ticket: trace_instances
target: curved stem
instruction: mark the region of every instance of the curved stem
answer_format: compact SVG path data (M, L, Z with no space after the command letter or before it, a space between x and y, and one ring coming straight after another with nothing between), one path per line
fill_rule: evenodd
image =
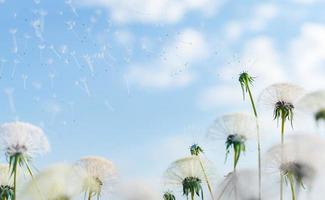
M214 200L214 196L212 191L212 187L211 186L207 175L201 160L199 156L198 155L200 165L202 169L203 173L205 177L206 182L208 187L209 192L211 196L212 200Z
M250 99L252 106L253 110L256 120L257 137L257 141L258 157L258 196L259 198L257 199L261 200L262 181L261 168L261 145L260 138L259 127L258 116L256 108L252 94L250 89L249 84L247 84L247 88Z

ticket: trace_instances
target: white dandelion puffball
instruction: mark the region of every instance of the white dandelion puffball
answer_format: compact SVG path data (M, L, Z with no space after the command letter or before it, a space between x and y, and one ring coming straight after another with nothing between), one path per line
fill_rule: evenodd
M174 161L165 172L163 178L164 186L172 190L178 191L182 191L183 185L183 181L187 178L198 178L201 182L203 186L205 183L205 176L200 163L200 160L203 165L204 169L209 180L211 181L215 180L215 169L213 165L209 161L200 159L198 156L190 156Z
M0 164L0 187L5 186L12 186L13 184L10 178L10 176L9 165L7 164Z
M302 180L303 184L307 186L311 186L315 179L317 175L324 167L324 161L320 158L322 158L325 152L325 141L318 136L314 135L304 135L296 134L295 137L288 137L287 143L282 146L278 145L273 146L267 153L265 157L265 168L269 173L273 173L277 175L279 171L284 175L289 172L293 174L297 178Z
M86 177L86 173L79 168L67 165L60 164L62 165L57 165L50 167L39 174L33 179L29 182L21 193L18 199L29 200L56 200L58 199L71 200L76 197L82 192L83 186L83 182Z
M225 140L230 136L240 136L240 138L244 138L246 141L246 139L255 138L257 134L256 123L256 118L252 115L244 113L230 113L232 114L227 114L222 116L222 117L216 119L213 124L209 127L207 135L210 138L220 140Z
M94 156L90 156L88 157L84 157L77 161L76 166L80 167L86 171L87 175L87 179L85 183L86 190L93 192L93 193L102 195L105 194L112 192L113 189L116 184L117 172L117 171L114 165L111 161L101 157Z
M289 104L295 107L296 106L296 102L305 94L305 90L301 87L293 84L285 83L278 83L269 86L263 90L258 98L258 104L265 107L269 109L274 109L277 103L282 102Z
M298 104L298 108L309 113L313 114L317 121L317 114L321 114L322 111L325 115L325 90L320 90L322 91L317 91L308 93L299 100ZM319 117L321 117L320 115Z
M12 122L8 123L5 123L0 126L0 146L7 156L12 156L18 153L23 155L27 158L32 158L38 155L42 155L46 153L50 150L50 146L48 141L42 129L34 125L28 123L22 122Z
M259 192L258 185L258 174L257 170L253 169L240 169L236 173L232 172L225 176L224 180L219 184L216 191L214 196L218 199L223 200L243 200L258 199ZM274 199L275 191L271 190L274 185L271 185L265 181L268 177L263 173L263 184L262 199ZM247 183L249 179L249 185Z

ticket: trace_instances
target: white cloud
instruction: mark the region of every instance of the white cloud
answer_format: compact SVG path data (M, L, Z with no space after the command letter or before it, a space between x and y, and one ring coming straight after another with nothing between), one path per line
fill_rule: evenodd
M227 40L231 42L235 42L246 32L259 32L265 30L271 21L278 17L279 11L277 4L271 3L261 3L263 4L258 4L252 8L251 14L248 14L249 17L246 20L246 18L238 20L234 20L229 22L225 25L225 35Z
M276 17L277 17L278 13L278 8L275 4L269 3L265 3L267 4L263 4L256 6L254 13L255 13L254 15L248 23L248 27L253 30L255 31L259 31L264 29L270 21Z
M313 4L318 2L322 2L322 0L290 0L295 3L306 4Z
M293 82L302 86L309 90L321 89L325 87L324 76L325 78L325 25L314 23L306 23L301 26L300 34L285 44L287 48L282 51L275 48L273 40L269 37L261 36L254 38L246 43L240 57L241 63L235 63L231 65L225 65L219 69L218 74L221 74L221 82L218 82L217 85L206 88L201 93L199 99L199 105L204 108L219 107L223 107L231 105L238 104L240 95L238 88L240 87L237 80L238 74L243 70L247 70L256 77L256 84L254 84L254 93L258 94L263 88L272 83L285 81L289 82Z
M230 65L225 65L218 70L218 74L222 74L220 78L222 82L203 90L200 96L200 107L204 108L219 107L223 107L229 105L235 105L242 100L241 91L239 83L237 80L239 73L244 70L248 71L256 76L256 80L259 84L253 90L261 90L266 85L276 82L286 80L286 74L284 68L280 62L280 56L273 45L273 41L269 37L261 36L248 41L245 45L240 59L242 63L234 63Z
M145 63L141 63L130 66L126 76L127 76L131 84L135 84L141 87L156 88L165 88L187 86L195 77L192 67L195 63L205 58L208 54L208 45L201 33L191 29L188 29L181 32L175 40L163 47L159 57Z
M306 87L314 89L319 89L325 86L324 80L325 70L324 65L325 67L325 26L320 24L310 23L305 23L301 28L301 32L299 36L294 39L291 43L289 48L289 52L290 64L295 67L296 76L296 80L300 83L305 85Z
M158 22L169 23L175 23L179 21L188 13L194 11L200 12L204 14L212 14L217 8L221 4L222 0L180 0L117 0L75 0L83 5L94 6L101 6L107 8L110 14L111 18L115 21L123 23L128 22L133 22L154 23Z

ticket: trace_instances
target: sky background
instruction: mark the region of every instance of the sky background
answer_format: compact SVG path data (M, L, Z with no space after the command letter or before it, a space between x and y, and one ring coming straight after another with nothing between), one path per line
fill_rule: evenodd
M237 80L239 72L247 70L256 77L254 91L255 97L265 87L272 83L285 81L300 84L309 91L325 87L325 17L323 0L257 1L187 0L68 0L64 1L36 0L0 0L0 121L5 122L17 120L26 121L42 127L50 140L52 149L49 154L34 161L38 169L57 162L73 162L82 156L99 155L114 161L119 170L121 177L146 183L159 188L161 175L170 162L188 154L189 145L197 142L203 145L209 158L218 162L220 177L231 165L224 165L224 140L218 143L210 144L205 137L206 130L216 117L228 112L237 111L250 111L249 104L242 101L240 86ZM241 166L255 166L254 144L242 161ZM266 146L271 143L272 139L267 139ZM276 124L272 122L272 126L276 129Z

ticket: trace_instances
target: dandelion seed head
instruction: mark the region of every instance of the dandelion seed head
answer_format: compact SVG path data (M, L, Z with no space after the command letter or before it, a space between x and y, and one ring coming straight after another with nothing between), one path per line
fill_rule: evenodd
M24 197L20 198L27 200L41 200L45 199L50 200L70 200L77 196L81 193L83 185L83 181L86 177L86 172L78 168L72 166L60 164L61 165L55 165L50 167L42 172L27 184L22 193Z
M289 137L286 142L283 146L279 145L273 146L267 153L265 157L265 162L266 170L270 173L277 173L280 171L283 176L289 175L293 177L297 182L301 184L310 186L314 182L315 178L323 168L325 166L323 161L320 159L325 152L325 143L323 139L318 136L309 135L303 134L296 134L296 137Z
M77 166L85 170L87 174L87 179L85 182L85 189L94 193L97 195L99 195L106 192L112 192L114 186L116 182L117 175L117 171L114 165L111 161L101 157L93 156L89 156L91 157L84 157L77 161L76 166Z
M42 129L34 125L28 123L22 122L12 122L8 123L5 123L0 126L0 146L7 156L12 156L16 154L22 154L26 158L30 159L38 155L42 155L46 153L50 150L50 146L48 141Z
M207 135L209 138L216 139L220 139L224 140L231 139L234 141L247 140L245 139L255 138L256 134L256 121L255 117L249 114L243 113L230 113L232 114L227 114L222 116L222 117L216 119L213 124L209 127Z
M205 176L201 166L200 161L204 167L209 180L214 180L214 167L209 161L200 159L198 156L191 156L187 157L174 161L165 172L163 178L165 187L177 191L182 191L185 195L186 189L190 188L186 186L192 185L193 187L193 183L196 187L201 187L200 185L204 182Z
M315 116L314 117L317 122L322 119L323 120L325 120L325 90L319 90L321 91L317 91L308 93L301 98L298 102L297 104L299 109L300 109L308 113L310 113Z
M263 90L260 95L258 99L258 101L259 105L264 106L273 110L276 106L288 106L293 108L295 107L298 100L304 95L305 91L302 87L293 84L285 83L277 83L279 84L275 84L271 85Z

